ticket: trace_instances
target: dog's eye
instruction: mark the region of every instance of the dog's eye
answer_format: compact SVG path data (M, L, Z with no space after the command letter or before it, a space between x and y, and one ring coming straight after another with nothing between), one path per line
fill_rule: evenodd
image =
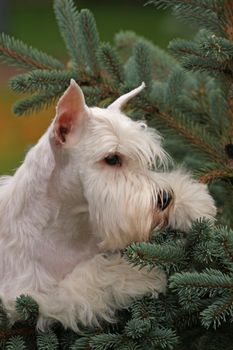
M107 156L105 159L106 164L107 164L111 166L121 166L122 162L122 161L119 155L115 154L114 154Z

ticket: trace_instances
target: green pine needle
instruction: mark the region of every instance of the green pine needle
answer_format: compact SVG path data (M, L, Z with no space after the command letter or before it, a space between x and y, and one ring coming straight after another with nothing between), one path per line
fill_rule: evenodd
M125 249L124 254L125 259L135 266L139 266L141 268L146 267L149 269L156 267L161 267L165 269L169 273L177 270L186 264L185 259L185 252L184 248L181 243L177 244L173 242L162 245L155 244L143 242L141 243L134 243L130 246Z
M58 98L64 90L64 87L60 88L59 86L58 88L54 88L40 94L31 96L31 97L23 99L15 103L15 105L13 109L14 113L19 116L24 115L28 115L32 113L40 111L42 108L46 108L57 101Z
M20 296L16 298L16 309L21 319L22 320L27 321L27 320L31 322L32 323L36 322L38 316L39 308L38 304L33 299L33 298L27 295L20 295Z
M171 284L170 282L170 287L177 291L181 296L184 291L189 290L193 294L199 297L205 296L207 294L211 296L216 295L225 291L233 291L233 275L226 274L221 271L208 268L204 270L204 271L200 273L196 272L186 272L178 273L174 275L170 278Z
M63 69L63 64L56 59L38 50L28 46L21 41L2 33L0 36L0 57L2 61L7 63L10 65L21 68L32 69L44 69L48 70L53 69Z
M153 330L148 338L148 343L154 347L155 349L159 348L160 349L173 349L178 343L178 337L175 332L171 329L164 328L160 327L161 328L158 327Z
M221 9L221 6L222 0L187 0L151 0L146 4L153 4L159 9L164 9L171 8L174 10L174 14L181 20L189 24L191 23L195 25L195 26L200 25L198 26L206 27L212 30L219 31L221 30L218 20L218 13Z
M50 70L52 71L40 70L34 70L28 73L18 75L14 77L10 80L10 86L13 91L19 93L32 93L52 89L54 87L65 90L69 85L71 77L77 81L80 77L78 71L58 71Z
M180 97L181 97L184 88L184 84L186 79L185 72L181 69L176 69L169 77L167 82L166 97L166 102L170 108L175 109L177 105L179 106ZM177 86L179 86L179 89L177 89Z
M69 349L71 350L87 350L89 348L90 350L89 343L89 338L84 337L80 337L82 338L77 339L74 343ZM67 347L67 350L68 350L68 349Z
M97 52L99 45L99 35L97 29L96 23L93 14L89 10L84 9L79 13L78 20L78 27L80 39L80 45L83 55L85 61L87 66L94 75L99 75L99 66L97 56Z
M131 338L134 339L138 339L147 335L149 335L148 334L152 328L151 321L147 319L145 320L131 319L127 324L125 328L126 335Z
M139 41L135 46L133 55L135 63L135 69L137 76L137 80L138 86L143 80L148 88L152 87L151 86L152 80L152 73L153 69L152 62L150 47L143 41Z
M102 334L91 337L89 344L90 344L92 350L107 350L112 348L114 349L118 349L122 339L122 335L118 334L112 334L108 333L110 334Z
M215 257L219 259L224 266L231 272L233 273L233 232L232 230L225 227L220 227L216 226L218 227L214 227L213 232L215 238L214 242L214 246L213 248Z
M54 0L54 10L61 35L65 43L68 52L71 58L72 62L73 68L78 67L82 64L83 60L82 54L80 46L79 34L78 23L78 12L74 3L73 0Z
M107 43L105 44L100 45L98 52L98 58L101 65L103 69L104 69L109 73L110 79L114 80L115 83L118 87L119 83L123 83L125 78L124 75L124 69L119 57L116 51L113 47L109 46L111 45Z
M12 337L8 340L6 344L6 348L4 349L9 350L26 350L27 348L24 341L22 336L14 336Z
M38 333L37 338L37 349L40 350L58 350L59 346L59 342L57 337L55 333L52 331L50 331L46 333L45 332L41 333L43 332Z
M203 326L207 328L211 326L215 329L220 326L221 326L223 322L227 322L227 321L231 322L233 319L233 291L231 294L227 294L227 295L220 298L214 302L204 310L201 313L201 321Z

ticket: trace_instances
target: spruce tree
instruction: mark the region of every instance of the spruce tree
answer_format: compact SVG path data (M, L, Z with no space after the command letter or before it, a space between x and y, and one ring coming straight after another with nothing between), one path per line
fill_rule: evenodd
M126 248L122 253L130 264L151 268L158 266L166 271L168 278L168 289L166 295L160 295L158 299L146 296L132 304L128 310L119 311L117 324L111 325L103 323L100 329L83 329L82 334L77 334L70 330L64 330L60 324L56 324L47 332L36 332L35 327L39 307L30 296L22 295L17 298L16 309L22 319L12 327L3 306L0 304L0 349L30 349L70 349L74 350L89 349L97 350L118 349L189 349L232 350L233 316L233 233L231 229L233 219L231 215L233 184L233 0L153 0L147 5L162 8L171 8L176 16L188 23L192 22L200 28L193 40L174 39L169 45L169 54L133 32L121 32L116 35L114 46L101 42L94 17L89 10L78 11L72 0L54 0L54 10L61 36L65 43L68 55L67 65L63 65L60 61L5 34L0 35L0 58L8 64L23 68L26 72L12 78L9 85L16 93L28 93L29 97L19 100L14 107L14 112L18 115L31 114L54 103L67 87L71 78L75 79L83 89L89 104L105 106L117 97L145 81L147 89L126 107L127 114L134 118L145 119L149 125L157 128L164 135L166 148L178 162L184 162L201 182L208 183L218 205L218 225L213 225L205 220L195 222L189 234L169 230L154 234L150 242L136 243Z

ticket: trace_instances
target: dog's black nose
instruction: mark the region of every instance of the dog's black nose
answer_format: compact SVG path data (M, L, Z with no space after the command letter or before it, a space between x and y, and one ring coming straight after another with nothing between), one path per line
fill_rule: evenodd
M157 204L159 209L162 211L166 209L170 203L172 199L172 194L170 192L163 190L161 191L160 191L158 195L158 199Z

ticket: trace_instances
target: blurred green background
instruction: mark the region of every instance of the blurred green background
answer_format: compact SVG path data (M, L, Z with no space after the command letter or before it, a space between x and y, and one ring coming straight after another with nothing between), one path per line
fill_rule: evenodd
M165 49L172 38L179 37L187 38L193 35L192 29L180 23L170 12L156 10L153 5L144 5L147 0L120 0L116 1L106 0L78 0L76 2L78 9L85 8L89 8L94 14L102 41L108 41L112 43L115 34L121 30L132 30L152 41L157 45ZM0 30L12 35L30 45L61 59L65 62L67 59L65 48L57 27L55 17L53 13L53 0L42 0L38 1L28 0L0 0ZM11 111L14 101L19 97L9 91L8 86L8 81L10 77L17 73L21 72L0 63L0 128L1 132L0 145L0 174L9 173L13 172L23 158L28 147L35 143L40 136L46 129L50 121L54 115L54 107L40 113L23 117L15 117Z

